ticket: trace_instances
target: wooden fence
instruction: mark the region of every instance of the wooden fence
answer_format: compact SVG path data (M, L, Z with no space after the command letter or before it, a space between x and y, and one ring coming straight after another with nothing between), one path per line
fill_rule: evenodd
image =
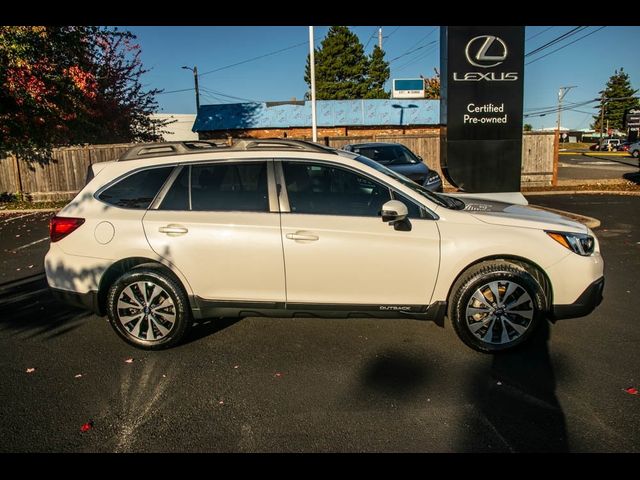
M53 149L52 156L45 161L30 160L10 154L0 159L0 194L10 194L22 192L33 201L60 200L71 199L83 187L89 165L94 163L115 160L133 144L111 144L109 145L94 145Z
M527 132L523 136L521 181L523 186L551 186L553 177L554 133L531 133ZM357 136L326 137L318 139L329 146L339 148L350 143L381 142L391 142L404 144L412 151L422 157L429 168L438 172L443 179L445 187L451 187L443 175L440 164L440 138L439 134L413 135L399 135L379 134L381 135Z
M94 163L115 160L133 144L111 144L63 148L55 149L47 162L33 162L10 155L0 159L0 195L23 192L34 201L71 199L83 187L88 166ZM551 185L553 175L554 133L524 133L523 140L522 186ZM415 135L387 135L326 137L320 140L332 147L340 148L348 143L379 142L394 142L401 143L420 156L429 167L442 175L440 164L440 138L438 134Z

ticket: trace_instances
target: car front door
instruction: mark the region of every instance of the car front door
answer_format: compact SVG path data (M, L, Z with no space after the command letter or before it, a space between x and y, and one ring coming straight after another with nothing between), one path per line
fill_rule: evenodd
M390 199L393 192L386 186L354 170L333 164L314 161L288 161L276 162L277 182L286 186L280 197L282 213L282 240L284 248L287 296L287 309L297 304L314 305L318 308L334 308L349 309L360 306L375 310L417 308L428 304L434 288L439 265L439 235L435 220L420 217L420 206L409 204L411 231L400 231L382 221L379 212L383 204Z
M230 306L253 304L257 307L274 308L276 303L284 305L285 295L283 252L280 231L280 219L273 180L273 162L269 160L239 162L223 161L182 166L170 187L154 203L143 219L144 228L149 242L154 251L176 267L183 273L196 295L202 299Z

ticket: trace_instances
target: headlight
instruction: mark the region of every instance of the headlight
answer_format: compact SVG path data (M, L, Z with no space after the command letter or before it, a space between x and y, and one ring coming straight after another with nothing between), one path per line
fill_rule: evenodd
M438 173L436 172L430 172L424 184L425 185L429 185L440 182L440 177Z
M545 231L551 238L566 248L582 256L590 256L594 251L595 245L595 241L593 236L585 234L548 231Z

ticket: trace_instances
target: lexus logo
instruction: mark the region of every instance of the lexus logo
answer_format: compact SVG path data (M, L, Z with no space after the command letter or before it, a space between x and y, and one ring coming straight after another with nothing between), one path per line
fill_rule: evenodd
M482 68L490 68L501 64L507 57L508 52L506 44L501 38L491 35L483 35L472 38L467 44L465 50L465 54L468 61L471 65ZM493 55L487 55L487 53L494 44L496 45L492 51Z

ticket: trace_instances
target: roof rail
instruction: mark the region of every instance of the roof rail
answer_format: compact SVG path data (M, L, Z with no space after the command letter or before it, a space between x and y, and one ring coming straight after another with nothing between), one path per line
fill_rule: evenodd
M199 153L203 151L219 148L215 142L195 140L193 141L179 141L167 142L145 143L138 145L132 147L119 157L117 161L123 161L147 158L195 153Z
M265 139L239 139L234 143L232 148L236 149L247 150L258 149L262 150L279 149L293 149L318 152L321 153L329 153L336 154L336 149L315 143L310 141L291 139L269 138Z

